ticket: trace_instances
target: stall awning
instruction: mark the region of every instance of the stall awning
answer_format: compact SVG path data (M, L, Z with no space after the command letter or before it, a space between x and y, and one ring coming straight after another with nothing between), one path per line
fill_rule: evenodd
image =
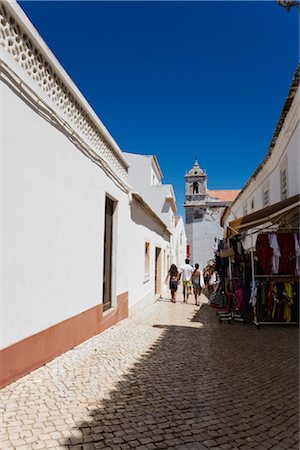
M265 223L269 222L274 224L279 222L281 219L285 219L288 217L291 221L293 217L299 219L299 215L300 195L298 194L294 196L264 208L260 210L245 216L239 218L229 222L227 233L227 237L233 236L240 233L240 232L249 230L249 229L257 227Z

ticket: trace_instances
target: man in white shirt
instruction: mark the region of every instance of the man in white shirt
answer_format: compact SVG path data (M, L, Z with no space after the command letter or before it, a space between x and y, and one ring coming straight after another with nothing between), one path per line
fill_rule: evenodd
M192 286L191 279L194 268L189 264L190 260L186 259L184 265L180 268L180 272L183 286L183 290L184 302L188 301L189 294L191 293L191 288Z

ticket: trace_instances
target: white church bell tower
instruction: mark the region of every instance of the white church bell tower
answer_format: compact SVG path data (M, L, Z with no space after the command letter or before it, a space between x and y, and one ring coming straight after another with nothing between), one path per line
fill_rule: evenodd
M207 185L207 176L205 171L201 169L196 158L194 165L185 175L185 201L184 205L185 211L185 223L188 247L190 252L190 259L192 264L199 263L201 270L207 265L208 261L214 258L214 244L215 238L223 238L223 230L220 225L220 218L225 206L230 202L224 201L218 196L214 195L225 191L209 191Z

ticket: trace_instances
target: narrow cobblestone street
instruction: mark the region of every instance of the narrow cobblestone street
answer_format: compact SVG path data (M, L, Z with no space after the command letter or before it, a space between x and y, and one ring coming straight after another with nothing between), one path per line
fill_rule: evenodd
M206 298L202 295L201 309L192 304L193 298L185 305L180 298L175 305L164 299L150 307L136 318L127 320L86 342L2 390L3 426L2 449L56 449L60 448L83 449L190 449L298 449L298 329L293 327L262 327L259 331L252 325L219 323L213 310L206 303Z

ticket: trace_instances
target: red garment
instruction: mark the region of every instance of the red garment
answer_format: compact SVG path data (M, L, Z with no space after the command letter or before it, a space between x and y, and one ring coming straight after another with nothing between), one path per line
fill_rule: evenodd
M263 272L263 274L269 274L271 273L272 261L273 251L269 243L268 235L267 233L263 233L259 235L258 235L256 243L256 253L258 260Z
M236 290L235 294L236 296L236 306L239 311L242 312L245 310L244 289L243 291L242 287L241 289Z
M295 242L294 238L293 233L278 233L277 235L278 243L280 248L281 256L279 266L279 273L284 274L288 274L295 275L296 261Z

